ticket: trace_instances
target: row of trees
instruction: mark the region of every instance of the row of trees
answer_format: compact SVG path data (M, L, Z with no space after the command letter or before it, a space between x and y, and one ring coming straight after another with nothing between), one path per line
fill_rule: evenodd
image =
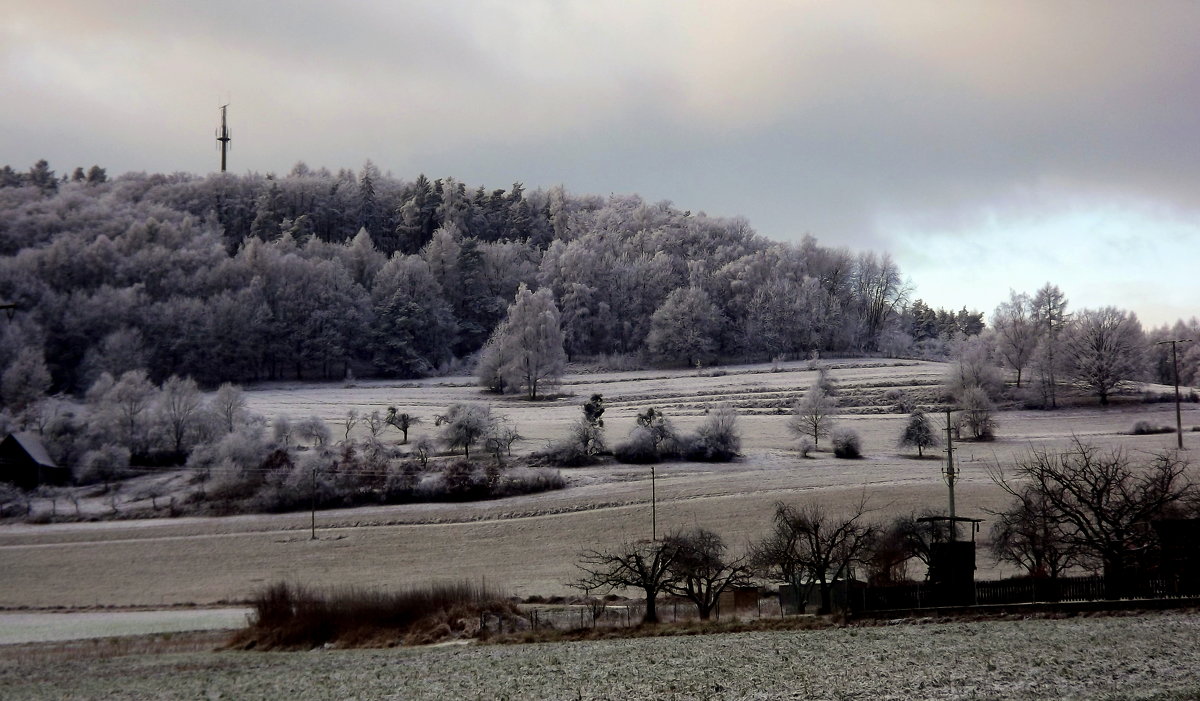
M1007 368L1016 373L1016 382L1019 389L1029 370L1028 395L1041 405L1053 408L1058 405L1060 384L1069 382L1086 389L1097 397L1102 405L1108 404L1112 395L1126 383L1151 378L1151 343L1135 314L1115 307L1069 311L1067 298L1057 286L1048 283L1032 295L1012 292L1008 301L999 305L993 316L994 333L990 338L997 356ZM972 385L985 389L995 382L983 371L979 377L965 377L960 386L968 389ZM959 361L962 369L982 367L981 357L974 361ZM984 351L968 348L961 355L985 355ZM1155 379L1171 383L1174 378L1163 378L1160 371Z
M904 345L905 290L896 265L885 256L821 247L810 237L796 245L775 244L759 237L740 219L719 219L629 197L572 196L560 188L526 193L520 186L469 197L460 182L398 181L366 166L360 174L297 169L286 178L252 175L133 175L62 181L46 189L23 177L0 189L0 298L17 304L19 312L0 337L0 366L8 367L25 347L40 351L51 373L53 390L83 391L104 371L115 375L145 367L156 383L175 373L206 385L287 376L341 377L347 372L416 377L444 370L478 352L502 322L522 283L535 295L546 290L556 309L566 357L642 353L649 362L684 365L736 358L763 359L821 351L858 352Z
M750 544L743 555L733 556L718 533L702 528L677 532L661 540L626 543L614 548L587 550L579 558L583 575L574 585L587 591L618 589L640 589L646 596L645 622L657 622L655 598L663 592L686 597L697 604L701 618L706 618L722 591L750 584L757 578L789 585L802 602L819 593L819 613L832 612L834 584L855 577L879 586L907 582L909 562L932 563L934 544L950 537L947 525L921 522L914 514L883 523L873 520L865 496L841 514L832 513L816 503L776 505L768 533ZM1122 451L1104 451L1078 441L1061 453L1038 449L1009 468L993 467L992 479L1014 498L1009 508L998 514L992 533L992 550L998 560L1012 563L1032 577L1057 577L1075 569L1102 572L1117 596L1133 577L1149 575L1167 568L1154 525L1163 519L1200 516L1200 493L1188 476L1188 463L1176 453L1164 453L1139 462Z

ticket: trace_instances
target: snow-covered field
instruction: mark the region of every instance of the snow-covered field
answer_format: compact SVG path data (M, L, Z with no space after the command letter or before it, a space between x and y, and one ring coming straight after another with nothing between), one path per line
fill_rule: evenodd
M568 593L579 550L650 536L650 468L645 466L611 465L564 471L571 487L561 491L477 503L404 505L317 512L318 540L310 540L308 513L46 525L11 524L0 527L0 607L158 606L236 602L272 581L284 580L318 586L338 584L390 588L440 579L486 579L520 595ZM528 439L517 447L522 452L540 448L580 414L580 405L592 392L603 392L609 408L605 416L610 443L621 440L633 424L633 412L650 404L666 410L682 430L694 425L706 405L723 398L740 406L744 458L732 464L671 463L656 467L659 531L702 524L721 532L736 550L765 532L775 502L817 499L831 509L857 501L865 489L879 518L945 505L940 461L918 459L895 446L905 417L899 414L855 413L837 419L861 432L866 459L847 462L819 452L813 460L800 457L785 427L786 416L770 407L811 385L815 374L803 367L750 366L697 376L696 372L600 373L567 377L562 400L536 404L482 394L470 384L442 379L406 384L367 382L347 389L339 385L278 385L248 392L251 407L266 414L320 415L332 421L353 407L362 411L394 405L426 417L411 437L434 429L430 416L454 400L486 401L513 420ZM1161 425L1174 423L1170 404L1135 404L1107 409L1079 408L1052 412L1018 411L999 413L997 442L959 445L958 513L987 519L987 509L1002 506L1003 496L987 477L987 465L1006 462L1034 446L1063 446L1074 436L1103 445L1148 452L1173 446L1174 435L1130 436L1128 431L1139 418ZM901 386L918 393L943 372L941 364L906 362L902 365L835 367L832 374L847 395L862 398L858 412L886 388ZM1200 407L1185 404L1185 426L1200 424ZM998 575L985 553L980 554L981 577Z
M209 609L177 609L138 611L0 612L0 645L36 642L44 642L202 630L228 630L244 627L250 612L247 608L213 608Z
M136 699L512 699L986 699L1193 699L1200 696L1200 615L1193 612L1069 619L912 624L808 631L731 634L508 646L476 646L360 651L316 651L308 653L191 653L80 660L42 658L0 662L0 686L6 698L36 700L73 698Z

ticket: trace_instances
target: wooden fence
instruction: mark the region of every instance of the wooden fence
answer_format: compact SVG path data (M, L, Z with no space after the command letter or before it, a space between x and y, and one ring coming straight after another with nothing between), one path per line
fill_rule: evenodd
M1187 581L1174 578L1136 578L1117 582L1098 576L1083 577L1029 578L974 582L972 587L954 589L927 584L919 584L863 588L858 596L851 596L852 607L858 610L871 611L932 608L951 606L974 606L1096 601L1130 599L1166 599L1200 597L1200 581Z

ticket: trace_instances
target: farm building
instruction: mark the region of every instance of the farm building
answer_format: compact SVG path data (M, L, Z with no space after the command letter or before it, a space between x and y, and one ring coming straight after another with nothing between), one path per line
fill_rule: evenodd
M57 466L38 437L30 433L13 433L6 436L0 443L0 481L7 482L23 489L30 489L47 484L65 484L68 478L68 470Z

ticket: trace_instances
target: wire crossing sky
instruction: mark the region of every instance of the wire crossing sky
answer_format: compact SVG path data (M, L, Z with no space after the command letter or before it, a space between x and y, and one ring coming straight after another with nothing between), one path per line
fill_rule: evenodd
M520 2L243 2L9 0L0 21L0 160L22 170L43 157L60 173L96 163L114 174L133 171L209 173L220 167L213 134L220 104L230 101L231 172L286 172L296 163L358 170L367 159L400 177L445 176L490 187L563 185L576 193L631 193L712 214L746 217L760 233L780 241L813 234L824 244L890 252L927 304L990 311L1013 289L1031 292L1048 280L1060 285L1075 308L1117 304L1153 326L1200 314L1200 160L1195 138L1200 132L1200 3L1188 2L713 2L524 0Z

